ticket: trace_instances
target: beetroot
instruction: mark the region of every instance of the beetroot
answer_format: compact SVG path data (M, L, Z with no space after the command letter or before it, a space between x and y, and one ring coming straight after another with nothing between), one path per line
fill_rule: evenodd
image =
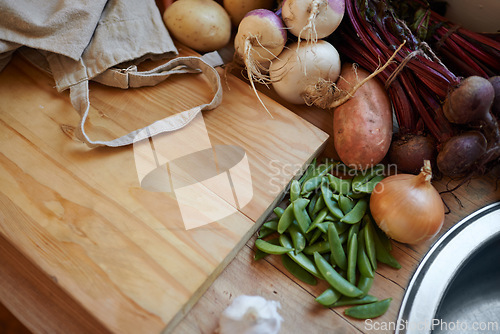
M473 165L486 153L487 143L486 139L482 133L478 131L470 131L454 136L445 142L437 157L437 165L439 169L444 175L451 176L461 176L470 172Z
M418 135L407 135L394 138L389 151L389 158L390 162L397 165L398 171L414 174L418 174L423 164L423 160L435 161L436 155L436 144L435 140L432 136Z

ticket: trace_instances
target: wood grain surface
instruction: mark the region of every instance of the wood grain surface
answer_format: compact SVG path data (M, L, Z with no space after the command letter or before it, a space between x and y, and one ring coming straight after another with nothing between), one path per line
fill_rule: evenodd
M123 318L114 313L111 305L101 305L103 298L92 304L89 300L75 304L65 297L72 285L65 282L61 273L46 269L56 266L50 259L62 261L67 271L77 272L83 282L91 278L80 260L96 263L105 279L116 280L115 288L119 290L128 284L140 284L135 288L144 289L144 277L139 281L134 280L141 274L129 272L131 260L142 269L150 265L153 256L168 262L170 256L153 252L159 241L150 234L161 233L159 239L166 238L161 217L152 218L149 213L157 195L134 189L133 200L126 202L126 214L116 213L114 208L119 206L120 189L110 187L91 195L112 198L106 202L75 206L87 192L101 184L115 183L130 177L128 168L103 172L112 165L126 166L131 158L126 149L92 151L93 159L89 150L69 142L58 128L62 124L76 124L77 119L67 100L54 91L50 80L21 60L16 59L7 80L0 74L2 101L0 112L1 128L0 171L2 215L0 222L2 238L0 256L1 281L0 299L29 327L40 333L52 316L72 320L76 327L95 332L104 331L101 324L114 321L116 327ZM326 287L324 282L314 287L297 280L286 271L278 257L272 256L254 262L255 229L250 229L247 236L252 235L225 269L214 272L211 285L197 291L199 301L187 304L181 312L187 314L178 324L167 329L176 334L216 333L221 313L238 294L259 295L281 302L280 313L284 319L281 333L392 333L392 330L376 330L367 323L343 315L343 308L327 309L313 301ZM407 284L419 262L437 237L417 247L394 243L394 255L403 266L399 271L380 264L371 293L379 298L392 297L393 301L388 312L376 320L379 325L395 321ZM441 195L450 210L439 236L467 215L486 205L500 200L499 178L500 172L498 168L487 175L473 179L452 193ZM112 106L118 103L140 111L140 117L133 118L135 122L148 122L149 112L152 118L164 113L156 108L150 110L125 92L94 85L91 96L94 116L118 133L126 131L128 124L117 124L117 115L129 113L126 109L117 110ZM290 105L280 100L272 90L264 88L262 92L331 135L332 112L302 106ZM106 211L108 216L123 220L113 225L110 218L98 227L75 218L66 221L64 229L59 228L62 205L66 218L87 213ZM142 333L153 327L152 332L166 330L157 316L142 313L130 315L130 310L120 309L126 316L143 317L149 324L133 324ZM51 196L52 201L41 201L58 183L62 182L61 188L84 188L73 198ZM31 94L17 92L15 104L5 108L6 92L16 91L10 86L17 81ZM156 98L164 93L151 88L140 93L143 99L155 104L163 104L165 100ZM147 227L148 233L126 220L130 215L139 216L139 220L162 222ZM50 231L57 240L57 248L50 247L52 239L34 239L30 225L38 226L35 234ZM432 182L440 192L453 187L458 182L447 179L439 179ZM247 208L247 218L264 202L272 207L272 198L266 197ZM202 244L203 232L196 236L182 236L177 246L185 242L196 242ZM46 115L43 130L35 126L37 122L31 120L37 112ZM7 115L14 110L33 111L16 122L14 117ZM265 111L249 111L256 122L266 121ZM322 154L335 158L331 136ZM86 179L75 183L64 174L83 173ZM159 292L153 278L147 278L147 291ZM295 147L279 153L280 159L285 159L287 154L301 154ZM26 220L29 216L51 218L44 220L19 223L19 216ZM285 143L276 138L269 141L269 147L277 146L285 150ZM43 251L35 260L29 253L29 245ZM92 126L93 135L106 137L104 126L99 129ZM258 104L249 94L244 102L257 110ZM210 134L213 143L222 143L226 137ZM157 303L161 296L148 293L144 298ZM77 294L89 293L91 287L77 286ZM112 159L98 170L92 169L93 164ZM126 251L128 242L138 243L141 247ZM42 161L51 159L58 167L54 170ZM103 315L92 322L94 307ZM48 136L53 139L50 143L41 143L39 137ZM183 98L175 100L175 104L190 107ZM42 182L41 174L47 178L48 171L58 174ZM17 217L15 223L5 218L9 212ZM13 243L12 232L25 241ZM177 94L185 94L192 86L188 85ZM94 285L104 278L97 276L91 280ZM272 101L265 99L268 107L277 108ZM99 288L97 294L104 293L106 297L111 293ZM207 120L213 126L224 120ZM170 248L178 256L183 256L182 251ZM135 289L123 289L123 297ZM203 100L196 96L191 106ZM259 181L258 187L266 187L266 181ZM129 277L127 284L117 277ZM114 234L125 236L125 242ZM111 239L114 244L102 246ZM126 254L111 254L123 250ZM247 92L244 85L239 93ZM21 186L23 190L20 195L17 189ZM147 264L140 264L145 259L149 259ZM69 164L75 158L78 164ZM27 205L20 207L15 201ZM36 159L36 166L29 165Z
M147 191L140 186L132 147L89 149L72 135L72 127L78 124L79 118L69 101L67 92L58 93L51 78L17 56L0 75L0 276L0 300L33 332L68 333L155 333L171 331L256 230L267 214L280 199L289 181L323 148L328 135L269 98L264 99L274 118L269 117L256 101L247 84L232 76L227 76L222 106L205 113L203 118L211 145L235 145L243 149L247 155L251 174L250 202L232 214L208 225L186 231L176 198L169 193ZM212 95L201 74L173 77L155 87L123 90L92 84L88 134L92 139L111 139L141 127L155 120L209 101ZM192 130L193 136L172 148L178 154L192 150L203 136Z
M291 275L283 266L279 257L270 256L258 261L254 261L256 233L203 296L174 331L177 334L190 333L211 334L216 332L220 315L236 296L244 294L251 295L260 295L272 300L278 300L281 305L280 313L284 319L281 333L316 333L320 334L339 333L393 333L394 329L384 329L385 326L395 325L400 305L408 283L420 261L435 240L452 226L473 212L489 204L500 201L500 166L498 166L486 175L475 177L453 192L445 192L458 185L460 181L447 178L438 178L433 180L433 184L442 195L442 199L448 208L443 228L436 237L422 244L414 246L393 242L393 254L403 267L399 271L380 263L370 293L381 299L389 297L394 298L387 313L371 322L366 322L348 317L343 314L345 307L340 307L333 309L324 308L314 300L327 286L324 281L314 287L302 282ZM338 160L333 143L333 111L302 105L291 104L281 99L272 88L257 86L260 92L283 105L330 135L321 157Z

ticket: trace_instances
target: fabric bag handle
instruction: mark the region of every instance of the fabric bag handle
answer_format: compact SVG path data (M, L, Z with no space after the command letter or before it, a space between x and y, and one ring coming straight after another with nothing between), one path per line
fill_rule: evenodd
M85 125L90 108L88 79L70 87L70 95L71 103L81 117L79 125L75 130L75 136L84 142L90 147L105 146L114 147L125 146L158 134L177 130L185 126L194 119L197 114L204 110L210 110L216 108L222 101L222 87L220 77L214 66L222 65L222 60L217 53L213 52L200 57L191 56L175 58L151 70L139 72L135 66L124 69L109 69L92 80L106 85L125 89L149 86L153 86L167 79L170 75L188 73L204 73L215 93L210 102L159 120L143 128L135 130L121 137L108 141L92 141L85 132Z

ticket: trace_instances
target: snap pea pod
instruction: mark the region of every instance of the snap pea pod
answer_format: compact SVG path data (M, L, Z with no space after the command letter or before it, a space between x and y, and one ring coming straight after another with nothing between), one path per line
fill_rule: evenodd
M313 255L315 251L316 252L321 253L325 253L330 251L330 244L327 240L323 240L307 246L304 248L303 252L308 255Z
M288 256L284 254L281 257L283 265L290 273L298 279L310 285L315 285L317 284L317 280L312 274L307 271Z
M278 220L277 219L273 219L273 220L268 221L263 224L262 226L268 228L272 230L277 231L278 224Z
M359 319L370 319L375 318L384 314L388 309L393 298L388 298L383 300L368 304L354 306L345 310L345 314L351 317Z
M326 207L326 205L323 198L321 193L319 192L317 193L318 197L315 204L312 214L313 216L317 214L319 212L324 208Z
M374 238L374 233L376 233L370 220L368 219L366 222L364 229L364 233L365 245L366 252L372 266L373 270L376 270L377 268L376 250Z
M358 236L357 264L358 268L358 269L361 275L372 278L374 277L373 269L369 259L367 255L366 256L365 245L364 231L365 227L363 229Z
M333 288L329 287L315 299L317 302L324 306L328 307L333 304L338 300L339 300L342 295L342 294Z
M363 291L363 293L362 295L357 298L360 298L366 296L371 288L372 285L374 280L373 278L368 277L361 275L359 278L357 286L359 289Z
M255 252L254 259L256 261L261 259L271 254L264 252L257 248ZM280 245L279 240L278 238L274 238L272 239L266 240L267 242L272 244L275 245Z
M386 264L392 267L397 269L401 268L401 266L397 260L392 256L383 244L379 237L377 233L375 233L374 236L374 240L376 253L376 257L378 261Z
M324 176L319 175L314 177L313 177L304 182L304 183L302 186L301 194L303 195L307 193L309 193L317 189L321 184L323 177Z
M279 218L277 230L280 234L284 233L292 223L295 218L294 216L293 203L290 203L284 211L281 217Z
M300 266L307 271L318 278L323 279L322 275L316 267L315 265L303 252L295 254L294 252L290 252L286 254ZM284 247L291 248L292 244L290 240L286 235L282 234L279 238L280 245Z
M380 181L384 179L384 176L382 175L378 175L380 176L376 176L367 182L361 185L360 185L356 188L356 192L362 194L368 194L372 193L375 187Z
M331 174L328 175L329 184L333 191L339 194L347 194L351 192L351 186L352 180L350 179L343 179L336 177Z
M347 252L347 280L352 284L354 284L356 280L356 275L357 255L357 251L358 247L357 240L357 235L355 232L348 241Z
M373 225L375 232L376 230L376 235L377 235L380 241L389 252L392 251L392 244L390 240L386 234L375 224L371 218L370 218L372 222L372 227Z
M326 161L325 163L318 165L314 173L318 176L323 176L325 175L333 169L333 167L334 167L340 163L338 162L334 162Z
M323 222L328 213L329 212L327 208L323 208L314 219L310 225L306 232L307 233L311 232L313 229L317 227L317 225Z
M330 223L328 226L328 237L331 255L335 263L343 270L347 270L347 259L337 230L334 223Z
M332 305L332 307L342 306L349 305L361 305L373 303L378 301L378 299L374 296L370 295L366 295L363 297L355 297L357 298L349 297L344 297L340 298L337 302Z
M349 213L354 207L356 203L356 202L352 200L346 196L341 194L339 197L338 203L340 208L344 214L345 215Z
M262 239L257 239L255 242L255 246L260 250L266 253L271 254L279 255L288 253L293 251L295 249L291 247L286 247L272 244L272 243L265 241Z
M302 186L303 183L314 175L314 171L316 170L316 158L307 166L306 170L302 176L299 180L299 184L301 184Z
M351 226L348 231L348 235L347 239L348 243L351 238L352 238L353 234L358 234L359 232L360 225L361 224L357 223L352 225Z
M329 264L327 260L323 258L317 251L314 255L314 259L317 267L319 271L325 279L331 286L342 294L346 296L352 297L356 297L362 294L363 292L344 278Z
M357 201L357 202L351 211L339 220L343 222L350 224L354 224L361 221L361 220L365 214L368 207L368 201L366 198L362 198Z
M301 193L301 189L300 184L298 180L292 180L290 186L289 194L290 196L290 201L292 202L299 198Z
M306 246L306 239L304 235L299 229L298 225L296 221L294 221L290 226L288 229L288 233L289 233L292 240L293 246L295 249L295 253L299 253L299 252L303 251Z
M283 215L284 211L284 209L280 207L275 207L277 208L274 208L273 212L275 213L278 218L278 219Z
M352 190L356 192L359 192L358 188L363 185L365 184L376 176L381 176L386 166L379 164L365 172L360 172L352 178Z
M327 233L328 225L332 223L333 222L328 221L324 221L324 222L317 224L317 229L321 231L323 234Z
M316 192L312 198L311 199L307 207L307 213L308 213L310 217L314 217L313 213L314 207L317 201L320 196L319 192Z
M276 232L276 231L267 227L262 226L259 231L258 238L261 239L266 237Z
M326 207L328 208L333 217L340 219L344 216L344 215L338 204L333 198L333 193L331 189L330 189L325 181L321 185L321 190Z
M323 232L321 230L317 229L313 232L315 233L310 233L308 234L310 237L308 240L309 243L312 244L313 244L322 236ZM306 236L307 239L307 234Z
M334 223L336 227L337 232L340 234L344 233L347 230L353 226L354 225L343 223L345 222L334 222Z
M302 198L300 198L293 202L293 212L301 232L305 234L309 227L311 223L311 219L308 214L306 208L310 200Z

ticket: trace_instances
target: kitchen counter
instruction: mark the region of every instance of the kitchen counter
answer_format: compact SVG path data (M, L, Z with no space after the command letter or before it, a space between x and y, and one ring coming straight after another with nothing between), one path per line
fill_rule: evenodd
M415 246L394 243L394 255L403 267L399 271L380 264L371 293L380 298L393 297L388 313L372 322L354 320L343 315L343 308L325 309L313 300L327 287L324 282L316 286L310 286L295 279L283 267L278 257L271 256L259 261L253 261L255 232L283 193L286 183L282 180L279 189L271 193L264 191L268 181L259 179L257 199L240 215L245 224L235 233L205 240L202 234L195 236L182 234L170 250L189 263L198 254L184 245L186 241L195 242L202 247L216 246L226 238L231 240L230 246L226 246L214 257L202 256L201 270L207 275L206 283L194 282L201 285L188 300L189 294L179 294L187 300L175 316L176 324L165 329L165 320L158 311L171 306L155 300L155 293L163 291L159 285L166 275L162 270L160 260L169 261L169 255L158 251L159 242L154 232L165 233L160 225L147 226L148 234L138 229L141 225L135 221L161 221L161 217L150 217L154 196L131 186L130 191L136 202L121 203L120 195L108 186L130 176L126 168L97 175L90 167L100 159L112 159L120 167L127 163L126 149L117 149L111 156L107 150L97 149L91 163L89 150L72 145L71 131L54 133L54 123L75 123L74 111L68 109L67 95L57 93L49 84L50 80L24 61L15 59L8 75L28 87L36 85L40 76L44 78L37 98L44 97L43 105L28 92L18 91L16 105L45 112L49 109L60 110L57 121L49 111L46 123L35 129L28 116L14 120L5 106L15 102L3 99L2 126L7 130L0 135L4 145L0 152L1 172L0 259L0 286L9 288L0 289L0 300L30 328L38 332L50 327L53 333L71 328L76 332L106 332L111 328L140 329L144 333L170 332L177 333L214 333L221 312L240 294L259 295L280 302L284 320L282 333L384 333L392 330L375 330L395 320L407 284L420 259L434 240ZM291 142L279 137L263 143L280 149L283 167L300 162L287 176L292 178L308 160L323 150L331 153L332 146L331 137L327 142L325 133L331 133L331 112L288 105L266 90L272 99L264 99L284 122L284 137L295 138L294 127L306 138L313 138L309 146L296 142L296 152L290 148ZM449 209L441 234L462 218L485 205L500 200L497 171L471 180L452 193L442 194ZM111 102L96 87L92 97L103 123L121 113L107 114L108 103L132 103L121 93L113 93ZM107 224L98 227L75 218L89 215L101 219L96 212L108 219L121 219L129 225ZM274 151L256 155L256 167L264 169ZM457 181L443 179L432 182L440 192L453 187ZM85 196L107 197L105 202L84 202ZM69 191L62 197L50 188L62 185ZM149 89L143 96L148 102L158 103ZM109 135L103 127L93 127L98 135ZM64 152L62 160L51 159L51 153ZM126 266L131 260L140 270L136 273ZM248 95L245 103L255 102L250 91L240 90ZM45 161L37 165L31 163L34 155ZM50 217L49 221L34 221L32 217ZM293 111L293 115L280 110L281 104ZM68 174L68 168L73 174L87 177L85 181ZM52 142L39 141L38 136L53 138ZM115 125L122 130L129 124L125 122ZM152 266L154 276L143 275ZM11 150L10 145L19 145L23 150ZM216 141L228 138L219 135L211 138ZM80 194L72 191L71 187L81 187ZM107 183L108 189L99 188L100 183ZM100 261L77 262L87 258ZM79 279L68 280L68 273ZM57 272L46 268L64 268ZM81 165L71 165L76 159ZM14 203L26 203L25 208ZM4 88L12 85L4 81ZM96 301L91 298L104 296ZM260 116L254 118L262 123Z

